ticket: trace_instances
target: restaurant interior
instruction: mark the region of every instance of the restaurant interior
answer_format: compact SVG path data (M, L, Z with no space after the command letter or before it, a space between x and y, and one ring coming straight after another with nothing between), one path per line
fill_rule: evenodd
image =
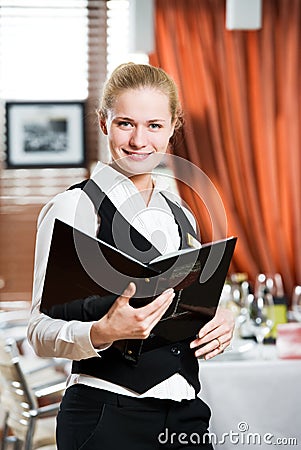
M31 305L37 219L42 207L57 194L89 177L98 160L108 163L108 149L100 131L96 113L103 84L116 65L129 61L147 63L163 68L176 81L184 114L184 125L172 142L171 155L159 167L171 180L172 187L194 214L203 243L231 236L237 236L237 244L219 300L221 306L231 310L235 318L235 328L231 344L223 353L210 360L199 359L200 397L205 400L213 411L210 426L214 448L224 450L251 448L264 450L272 445L283 445L287 448L299 448L301 441L301 108L301 0L43 0L0 0L0 378L0 424L1 450L55 450L55 421L70 369L70 359L37 357L27 339L27 326ZM188 161L184 174L182 160Z

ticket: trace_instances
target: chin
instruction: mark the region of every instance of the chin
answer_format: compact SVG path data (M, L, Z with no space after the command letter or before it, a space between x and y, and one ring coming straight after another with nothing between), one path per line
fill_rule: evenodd
M130 176L147 173L151 173L155 167L159 165L165 153L153 153L145 159L140 161L134 160L128 156L124 156L118 159L114 159L114 164L117 169L121 171L128 176Z

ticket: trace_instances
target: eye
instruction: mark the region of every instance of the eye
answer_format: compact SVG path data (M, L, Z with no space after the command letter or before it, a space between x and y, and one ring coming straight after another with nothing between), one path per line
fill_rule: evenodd
M125 128L129 128L133 125L129 122L127 121L119 121L118 124L119 127Z
M158 123L151 123L150 126L150 128L156 130L154 129L158 129L162 128L162 125Z

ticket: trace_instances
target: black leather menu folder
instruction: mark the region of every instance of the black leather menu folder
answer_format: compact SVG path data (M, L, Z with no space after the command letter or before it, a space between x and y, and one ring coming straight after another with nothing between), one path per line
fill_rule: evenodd
M195 336L199 329L214 316L231 261L237 238L233 237L205 244L198 248L183 249L168 255L163 255L145 264L129 256L106 243L88 235L56 219L54 225L41 303L40 311L52 317L68 320L96 320L105 314L130 281L134 281L136 285L136 293L129 303L134 307L139 307L148 303L169 287L173 287L176 293L173 302L148 339L142 343L146 350L154 346L182 340ZM133 354L129 348L134 342L128 341L126 353Z

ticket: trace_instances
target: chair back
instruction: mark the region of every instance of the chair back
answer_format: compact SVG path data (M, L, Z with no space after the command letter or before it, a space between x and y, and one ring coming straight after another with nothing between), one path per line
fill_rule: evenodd
M29 387L19 362L19 352L15 340L11 339L6 340L0 339L0 375L2 379L1 388L1 405L8 415L7 424L11 429L15 437L24 442L28 437L28 433L33 434L35 424L33 418L38 407L37 400Z

